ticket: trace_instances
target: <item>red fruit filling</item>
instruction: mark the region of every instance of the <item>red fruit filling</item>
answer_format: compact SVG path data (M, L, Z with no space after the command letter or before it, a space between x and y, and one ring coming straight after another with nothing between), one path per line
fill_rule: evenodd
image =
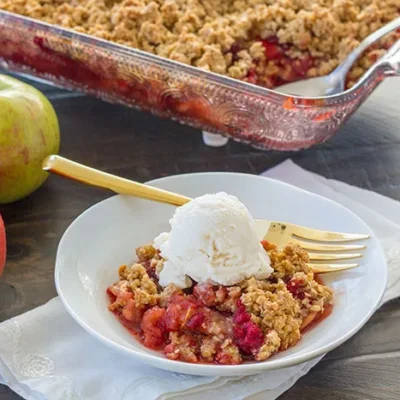
M264 339L262 331L255 323L250 321L242 325L235 325L233 330L234 336L234 340L237 345L244 353L251 354L255 354L263 344Z
M265 55L268 60L280 59L283 57L284 53L282 46L278 44L278 41L276 37L272 37L270 38L262 41L263 46L265 50Z
M244 353L251 354L255 354L259 349L262 345L264 341L264 336L262 330L254 322L250 321L251 317L247 312L244 305L238 300L238 307L233 317L234 326L233 329L233 337L236 344Z
M291 292L293 296L299 299L304 299L305 295L304 293L305 289L306 282L305 281L301 279L293 278L287 283L287 289Z
M266 39L262 39L261 42L265 51L265 60L258 61L254 67L250 69L244 80L250 83L256 84L270 88L273 88L280 85L302 79L307 76L308 71L315 66L315 60L308 52L304 52L300 58L292 58L287 51L291 49L291 46L286 44L279 44L277 36L273 36Z
M154 349L159 347L165 343L166 328L164 319L166 311L165 309L155 306L144 313L140 326L143 332L144 344L146 346Z
M145 311L143 307L137 307L136 303L134 299L129 299L126 304L124 308L122 310L122 315L126 320L135 324L139 324L141 322L143 315Z
M186 297L182 295L173 295L170 300L166 310L165 321L166 329L169 331L178 331L184 329L193 329L200 328L205 318L205 314L206 310L197 303L194 298L188 296Z
M237 309L233 316L233 323L237 325L243 324L250 321L251 317L251 315L247 312L245 307L241 301L239 300L237 303Z
M205 318L205 313L200 311L200 312L195 313L186 323L186 327L191 330L195 330L200 329L200 328L204 322L206 317Z
M211 284L207 283L202 283L204 284L198 284L194 287L193 292L193 293L201 303L208 307L215 306L217 300L216 298L216 294L214 288Z

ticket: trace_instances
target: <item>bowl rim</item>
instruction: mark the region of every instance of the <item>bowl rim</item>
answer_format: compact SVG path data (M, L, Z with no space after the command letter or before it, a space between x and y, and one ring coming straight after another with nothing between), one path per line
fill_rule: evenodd
M146 184L153 185L183 176L189 177L194 175L199 176L222 175L245 176L251 179L273 181L274 183L323 200L332 203L351 215L364 225L371 238L375 240L376 248L379 253L379 257L386 268L382 268L382 279L379 292L376 297L373 305L360 322L347 332L330 343L300 355L294 354L287 359L269 359L264 361L234 365L194 364L169 359L128 348L99 333L80 318L74 310L69 306L68 301L64 298L59 276L61 269L59 258L59 253L71 229L95 207L101 204L112 201L122 195L115 195L94 204L75 218L65 231L58 245L54 274L56 289L62 303L68 312L80 326L93 336L111 348L129 356L133 356L138 360L161 369L195 375L231 376L246 375L275 370L300 364L324 355L349 339L363 327L377 309L383 297L387 285L388 273L387 265L383 250L377 237L370 227L352 211L340 204L326 197L308 191L290 184L272 178L244 173L226 172L219 172L203 172L178 174L147 181ZM186 369L193 371L184 371Z

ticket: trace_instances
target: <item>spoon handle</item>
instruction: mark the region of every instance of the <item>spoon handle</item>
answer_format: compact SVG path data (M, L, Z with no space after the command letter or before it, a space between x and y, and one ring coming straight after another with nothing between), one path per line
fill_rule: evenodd
M163 190L123 178L115 176L111 174L100 171L56 155L50 155L42 162L42 168L46 171L52 172L76 181L97 187L111 190L119 194L128 195L179 206L180 206L192 200L188 197Z
M396 75L400 76L400 40L398 40L379 61L381 65L389 65L390 69L385 73L388 75L392 75L392 76Z
M344 77L348 72L354 63L365 50L372 44L390 32L400 27L400 17L399 17L379 29L371 34L362 41L359 46L350 53L342 63L334 72L339 74Z

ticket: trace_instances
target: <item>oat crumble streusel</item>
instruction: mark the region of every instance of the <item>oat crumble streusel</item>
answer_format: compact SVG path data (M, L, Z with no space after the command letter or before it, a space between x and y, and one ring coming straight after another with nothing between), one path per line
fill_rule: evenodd
M142 341L145 346L156 349L162 349L167 358L195 363L200 362L211 362L219 364L239 364L247 360L262 361L267 359L277 352L295 345L300 340L303 330L323 318L332 307L333 301L333 293L331 289L321 284L307 265L308 257L307 253L296 245L289 244L281 251L267 242L262 242L264 249L268 252L274 271L268 279L260 280L249 278L234 286L225 286L194 282L192 288L182 290L172 285L162 288L158 285L158 276L163 263L158 251L149 245L140 247L136 250L138 262L129 267L124 265L119 268L119 281L107 289L111 302L108 308L117 315L122 323Z
M399 0L94 0L0 0L0 9L27 16L101 38L136 48L203 69L269 87L305 76L327 75L337 64L369 34L400 15ZM353 84L400 34L393 32L378 45L366 52L349 74L349 85Z

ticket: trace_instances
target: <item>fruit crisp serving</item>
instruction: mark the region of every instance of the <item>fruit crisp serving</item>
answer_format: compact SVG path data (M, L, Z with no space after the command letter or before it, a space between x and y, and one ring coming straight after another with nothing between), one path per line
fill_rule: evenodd
M263 240L263 248L268 252L273 272L267 280L258 280L253 277L245 280L234 286L225 286L194 282L190 288L181 290L171 284L164 288L160 287L158 278L163 266L163 261L157 249L150 245L137 248L138 261L131 266L122 265L119 269L119 281L108 288L107 292L111 303L108 308L116 314L123 325L127 328L148 348L162 350L168 359L196 363L239 364L245 361L264 361L277 352L295 345L300 339L303 332L331 313L333 302L333 291L321 283L308 266L308 254L297 245L288 245L281 252L273 245Z
M326 74L333 70L359 42L371 33L400 15L399 0L0 0L0 9L27 16L87 34L143 50L164 57L241 80L271 88L299 79ZM400 35L399 30L388 35L377 45L370 48L359 60L348 76L348 86L352 85Z

